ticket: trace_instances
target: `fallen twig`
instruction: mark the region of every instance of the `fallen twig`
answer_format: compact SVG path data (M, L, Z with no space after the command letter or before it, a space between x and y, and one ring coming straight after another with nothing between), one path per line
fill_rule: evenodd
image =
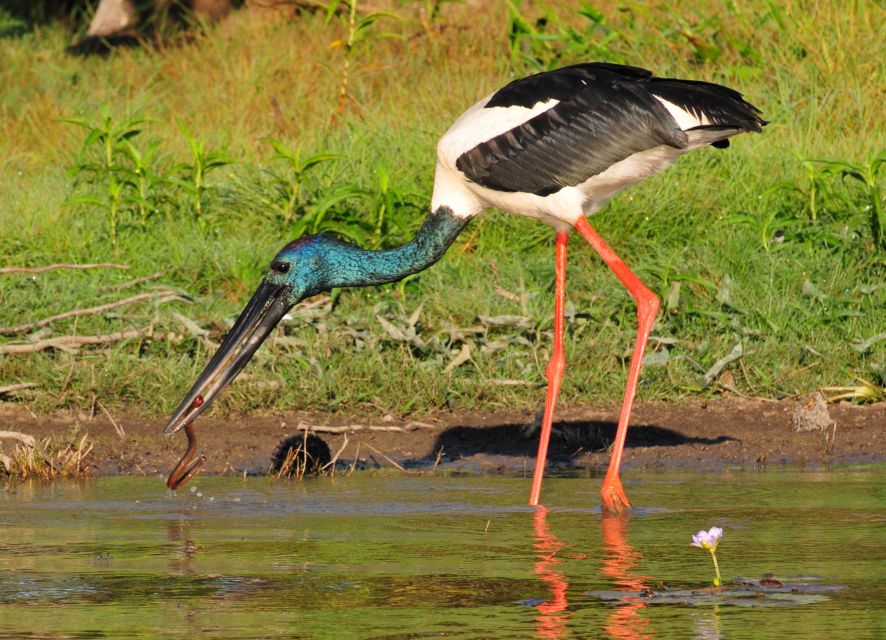
M338 459L348 445L348 438L346 434L345 434L343 443L340 447L336 452L329 462L321 467L320 472L324 471L328 468L331 468L330 476L334 477L335 470L335 466Z
M84 336L65 336L50 338L27 344L0 344L0 355L7 354L33 353L53 348L75 351L85 345L92 345L107 344L119 341L143 337L151 334L151 327L144 328L102 335Z
M67 269L77 269L75 270L104 268L111 269L129 269L129 265L110 263L78 264L64 263L57 263L41 267L30 268L26 267L10 267L0 268L0 275L11 274L36 274L54 270Z
M120 438L123 439L125 438L125 432L122 426L117 423L104 405L100 401L96 400L98 406L102 411L108 418L117 432Z
M54 322L66 319L88 315L92 315L147 299L162 299L180 295L176 292L171 290L164 290L159 292L143 293L113 302L88 308L75 309L41 320L9 327L0 327L0 335L6 335L27 332L37 328L42 328Z
M754 352L743 353L743 343L737 343L730 352L730 353L715 362L713 366L704 374L704 380L706 384L710 384L721 372L726 366L744 356L749 355Z
M422 428L434 428L434 425L415 421L411 421L404 426L397 426L387 425L383 426L355 424L340 426L330 426L310 425L303 423L299 423L296 429L314 433L341 434L352 433L360 431L391 432L404 432L413 431Z
M364 442L365 446L366 446L371 450L380 455L394 466L401 471L405 472L406 471L402 466L382 452L377 449L373 447L369 444Z
M442 444L436 454L434 463L431 472L432 474L435 473L437 468L442 460L444 453L444 448Z
M0 387L0 396L8 395L12 395L19 391L29 389L37 386L37 384L29 382L27 383L22 383L9 385Z
M158 279L170 271L168 269L164 269L153 274L115 285L107 285L96 288L98 292L118 290L130 288L138 285Z
M37 447L37 442L35 437L20 432L10 431L0 431L0 439L12 439L17 440L28 447L35 448Z
M354 472L359 459L359 456L361 443L358 441L357 447L354 459L350 468L347 475L352 475Z
M297 429L312 433L342 434L353 433L359 431L374 431L397 432L405 432L407 431L404 427L390 426L356 425L348 425L335 427L298 424Z

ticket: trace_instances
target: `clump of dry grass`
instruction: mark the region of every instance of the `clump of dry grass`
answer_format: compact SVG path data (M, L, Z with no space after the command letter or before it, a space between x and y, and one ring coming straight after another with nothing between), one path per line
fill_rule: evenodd
M292 479L301 480L307 475L318 475L334 464L332 460L329 448L323 440L317 436L304 431L303 433L287 438L280 443L272 458L272 463L269 476L279 480Z
M0 445L0 466L8 477L19 479L32 479L49 480L68 477L82 477L90 475L90 468L86 461L94 449L94 445L90 441L88 435L75 432L38 439L23 433L11 431L0 431L0 440L13 440L16 444L9 454L5 453Z
M854 386L840 386L826 387L822 390L830 392L838 392L840 394L826 398L830 402L836 402L842 400L848 400L861 403L874 403L886 400L886 386L881 386L862 378L858 377L856 379L858 384Z

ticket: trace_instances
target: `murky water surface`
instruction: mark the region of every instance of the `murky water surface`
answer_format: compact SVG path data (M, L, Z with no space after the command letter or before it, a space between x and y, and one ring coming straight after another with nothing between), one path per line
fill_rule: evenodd
M558 638L811 638L844 639L886 638L886 467L826 472L741 472L715 475L631 472L625 487L637 507L630 519L602 519L597 507L599 480L558 478L547 481L544 493L547 510L527 508L528 480L502 477L418 477L363 475L283 485L263 479L196 478L195 489L169 494L159 478L107 478L75 483L17 485L0 491L0 638ZM635 591L664 584L676 589L702 587L713 577L708 553L689 546L691 534L714 523L726 529L718 554L725 579L770 573L803 581L807 575L844 588L801 605L763 606L653 604L632 596L608 602L588 592Z

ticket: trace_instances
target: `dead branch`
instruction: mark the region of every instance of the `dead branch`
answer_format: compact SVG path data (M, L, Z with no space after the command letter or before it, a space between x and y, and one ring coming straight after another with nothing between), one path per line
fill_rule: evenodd
M128 265L109 263L79 264L63 263L58 263L40 267L29 268L27 267L10 267L0 268L0 275L13 274L36 274L54 270L65 269L75 269L75 270L104 268L109 269L129 269Z
M403 472L407 471L402 467L402 466L385 454L379 450L373 447L369 444L364 442L363 444L368 448L376 453L380 455L398 469Z
M151 327L144 328L102 335L86 336L65 336L50 338L27 344L0 344L0 355L7 354L32 353L54 348L59 348L65 350L76 350L85 345L99 345L143 337L151 334Z
M20 391L32 388L37 386L37 383L22 383L9 385L0 387L0 396L9 395L13 395Z
M333 456L329 462L321 468L321 472L326 470L327 468L331 468L330 476L334 476L336 463L339 457L344 451L348 444L348 438L346 433L344 439L341 446Z
M100 401L96 401L98 406L110 421L112 425L115 429L121 439L125 439L125 432L122 426L117 423L104 405Z
M70 318L96 314L143 300L155 298L159 299L173 297L178 295L175 291L165 290L164 291L138 294L125 299L88 308L74 309L42 320L9 327L0 327L0 335L6 335L26 332L47 326L54 322Z
M434 425L415 421L411 421L404 426L393 426L389 425L383 426L354 424L341 426L330 426L308 425L300 422L295 429L313 433L342 434L352 433L360 431L389 432L404 432L413 431L422 428L434 428Z
M407 430L401 427L395 426L350 425L334 427L298 424L297 429L312 433L342 434L353 433L359 431L372 431L395 432L406 432Z
M164 269L153 274L115 285L107 285L96 288L98 292L111 291L125 289L158 279L168 273L169 269Z
M37 442L35 437L20 432L10 431L0 431L0 440L5 439L11 439L16 440L31 448L37 448Z

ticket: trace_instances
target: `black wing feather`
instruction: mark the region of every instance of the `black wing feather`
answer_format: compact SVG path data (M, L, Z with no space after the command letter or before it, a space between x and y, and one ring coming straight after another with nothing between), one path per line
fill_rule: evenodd
M637 152L664 144L683 149L687 144L686 136L666 110L638 81L652 75L630 66L624 75L612 70L618 65L593 65L589 64L531 77L511 84L492 97L487 106L528 106L553 98L560 100L559 104L515 128L478 145L460 156L455 164L469 179L488 188L511 192L517 191L548 195L564 187L578 184ZM528 98L530 92L536 97Z
M685 149L688 143L687 135L653 94L693 113L704 112L714 127L758 131L763 123L754 107L745 102L736 91L710 83L652 78L651 72L639 68L605 63L589 63L538 74L512 82L492 96L484 107L530 107L553 98L559 101L557 105L510 130L478 145L458 157L456 165L469 179L487 188L509 192L526 192L544 196L581 183L634 154L662 145Z
M545 102L551 99L562 101L568 100L583 89L586 82L595 79L597 72L608 72L620 77L644 80L652 77L652 72L641 68L607 63L586 63L561 68L553 71L539 73L512 81L493 95L486 107L502 107L519 106L529 108L540 102Z
M760 112L756 107L745 101L740 93L730 88L712 83L700 81L673 79L653 78L647 83L650 92L699 117L704 114L712 124L708 126L722 126L749 131L760 132L767 122L760 117Z

